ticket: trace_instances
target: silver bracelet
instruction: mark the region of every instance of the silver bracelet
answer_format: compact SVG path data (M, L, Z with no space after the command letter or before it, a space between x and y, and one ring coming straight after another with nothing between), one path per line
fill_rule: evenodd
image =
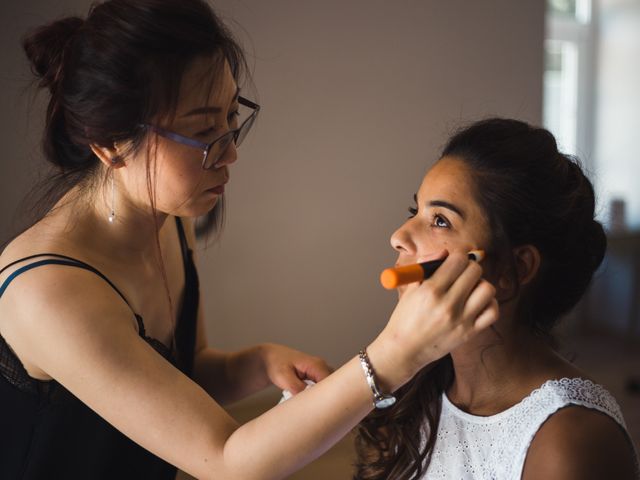
M378 387L375 378L375 373L372 366L366 351L366 349L362 349L359 353L359 359L365 375L368 384L373 394L373 404L376 409L383 409L392 406L396 401L396 397L389 394L383 394Z

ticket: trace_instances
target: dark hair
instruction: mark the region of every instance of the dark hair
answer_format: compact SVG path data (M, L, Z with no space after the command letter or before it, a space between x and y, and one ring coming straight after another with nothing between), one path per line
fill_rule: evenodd
M606 250L606 237L601 224L595 220L595 197L593 187L576 160L559 152L553 135L545 129L534 127L517 120L493 118L477 122L461 130L452 137L442 151L441 157L454 157L465 163L471 173L474 197L479 202L488 218L492 237L489 255L509 267L505 270L515 277L512 248L522 245L533 245L540 251L541 266L533 282L521 289L517 307L526 327L536 334L548 335L561 316L569 311L583 295ZM453 365L448 355L421 372L397 392L398 402L388 411L375 411L360 424L356 444L358 459L354 478L360 480L388 479L405 480L419 477L427 467L437 434L442 395L453 379Z
M128 141L135 150L141 145L146 131L137 127L157 116L171 116L175 111L181 79L190 62L204 55L212 59L212 82L216 81L226 59L237 82L246 71L246 63L241 49L207 3L201 0L110 0L93 4L86 19L68 17L34 29L23 40L23 47L41 87L50 92L43 143L45 157L55 168L55 175L47 183L46 191L41 196L37 215L43 216L55 202L73 187L90 185L101 171L99 161L88 145L111 146L116 142ZM217 224L222 210L220 201L205 224Z
M55 173L42 185L32 190L31 197L40 192L40 197L32 211L31 225L46 216L60 199L74 187L78 187L78 192L90 192L104 171L98 158L93 153L89 145L111 147L117 142L128 145L132 152L140 149L147 131L138 127L158 119L172 119L176 111L182 77L194 60L204 57L211 60L211 87L220 79L226 60L237 83L246 72L246 63L241 49L207 3L202 0L110 0L93 4L86 19L71 16L37 28L24 37L23 47L41 88L49 90L50 98L47 109L43 146L46 159L53 165ZM147 149L146 161L147 183L155 231L157 258L168 302L168 310L171 315L173 310L166 270L162 259L154 190L155 162ZM214 209L206 215L197 232L216 230L222 225L223 202L219 201ZM192 360L191 351L178 352L178 362L188 370ZM174 328L174 336L183 334Z

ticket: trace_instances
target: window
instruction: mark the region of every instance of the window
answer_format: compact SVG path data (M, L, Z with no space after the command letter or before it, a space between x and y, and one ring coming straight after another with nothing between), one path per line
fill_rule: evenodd
M577 118L578 86L579 82L578 75L578 48L574 42L559 40L546 40L545 45L544 98L543 121L546 128L553 132L562 150L568 153L577 154Z
M545 46L544 95L543 118L544 125L556 136L561 150L566 153L579 156L586 159L590 157L593 149L592 138L593 123L588 120L592 118L593 82L593 38L591 22L591 0L547 0L547 28Z
M637 140L637 131L640 124L640 65L637 60L640 54L640 0L547 0L545 52L543 123L557 138L561 151L578 156L593 180L598 197L598 219L603 222L610 232L624 234L630 230L640 231L640 191L637 180L640 176L640 144Z

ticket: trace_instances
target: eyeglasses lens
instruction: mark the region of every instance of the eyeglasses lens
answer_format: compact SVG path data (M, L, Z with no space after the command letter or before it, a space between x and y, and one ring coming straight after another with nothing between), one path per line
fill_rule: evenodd
M235 131L230 131L223 136L218 139L209 149L207 156L204 161L203 167L206 169L212 168L216 162L220 159L230 144L233 139Z
M233 140L237 148L239 147L246 137L252 127L256 117L256 113L254 111L242 124L237 130L232 130L220 138L211 146L205 159L204 160L203 167L206 169L212 168L215 164L222 156Z

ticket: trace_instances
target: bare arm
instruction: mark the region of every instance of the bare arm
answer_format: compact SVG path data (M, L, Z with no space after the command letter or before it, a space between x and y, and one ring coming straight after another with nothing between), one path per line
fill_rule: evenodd
M210 347L206 347L197 353L194 362L193 380L221 405L230 404L262 389L268 386L268 382L257 353L257 347L238 352L231 353L225 352Z
M221 405L232 403L263 389L274 383L279 387L296 393L305 389L305 385L299 378L308 378L318 382L330 374L331 370L323 359L275 344L260 344L236 352L227 352L208 346L202 303L203 297L207 294L206 289L201 288L198 308L193 377L195 381ZM196 259L196 243L193 220L186 218L182 218L188 243L193 251L194 262Z
M200 387L167 362L139 337L129 309L103 281L89 272L57 266L51 266L19 276L2 300L11 312L11 322L2 322L2 333L20 357L25 357L63 385L99 415L138 444L197 478L252 479L277 479L285 477L321 454L356 425L372 408L371 395L358 362L355 358L317 385L241 427ZM493 322L498 315L493 290L481 281L479 267L469 264L464 255L459 255L443 265L430 281L407 290L384 331L369 347L369 354L385 390L395 390L425 364L436 359Z

